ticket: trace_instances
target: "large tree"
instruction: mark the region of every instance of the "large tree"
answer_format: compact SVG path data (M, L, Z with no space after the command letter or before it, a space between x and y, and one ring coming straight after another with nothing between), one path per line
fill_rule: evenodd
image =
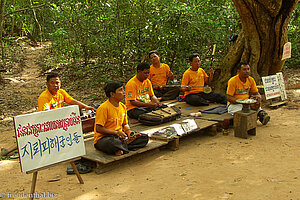
M221 67L216 76L215 87L219 90L224 90L228 80L232 75L236 74L236 64L242 61L247 62L251 65L252 75L258 82L260 81L259 77L269 75L281 71L284 64L284 60L281 60L283 47L286 42L288 42L287 27L293 11L299 0L232 0L240 16L241 30L237 39L221 63Z

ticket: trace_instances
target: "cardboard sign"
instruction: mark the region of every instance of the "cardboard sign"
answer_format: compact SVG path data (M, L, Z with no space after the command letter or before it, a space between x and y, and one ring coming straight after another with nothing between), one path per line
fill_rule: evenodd
M282 72L278 72L280 73L276 73L278 79L280 91L281 91L281 100L285 100L287 99L287 95L286 93L284 81Z
M70 159L85 155L85 150L81 122L78 105L74 105L57 109L16 116L14 119L15 131L18 147L22 172L27 172Z
M264 87L265 96L267 100L270 99L281 96L280 95L280 89L278 81L277 75L272 75L270 76L262 77L262 79Z
M289 58L291 58L291 42L288 42L284 45L283 50L282 60Z

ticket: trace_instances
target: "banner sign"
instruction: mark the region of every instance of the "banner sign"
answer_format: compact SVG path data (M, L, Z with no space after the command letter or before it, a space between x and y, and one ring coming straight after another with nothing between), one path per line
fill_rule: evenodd
M280 89L278 81L277 75L272 75L270 76L262 77L263 84L264 88L265 96L267 100L270 99L277 97L280 97Z
M284 45L283 50L282 60L289 58L291 58L291 42L288 42Z
M26 172L74 158L85 155L85 148L79 111L79 107L76 105L45 111L22 115L14 117L15 132L20 156L20 160L22 172Z
M285 100L287 99L287 95L286 93L284 81L282 72L278 72L280 73L276 73L278 80L281 93L281 100Z
M276 73L276 75L266 76L267 77L262 77L262 82L263 82L266 99L266 100L271 99L277 97L281 97L281 100L286 100L287 98L283 76L282 72L278 72L280 73Z

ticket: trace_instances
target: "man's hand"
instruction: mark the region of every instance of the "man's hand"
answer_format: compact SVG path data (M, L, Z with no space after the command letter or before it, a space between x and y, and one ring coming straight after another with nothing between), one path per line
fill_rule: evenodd
M172 71L169 71L167 75L167 77L169 80L173 80L174 79L174 75Z
M209 75L212 76L213 76L215 71L211 66L209 69Z
M257 101L256 104L260 104L261 102L261 95L259 94L254 94L256 95L252 95L251 98L256 100Z
M90 106L85 106L84 109L86 110L90 110L94 112L96 111L96 109Z
M155 108L160 106L159 105L158 103L155 103L151 101L152 102L149 102L147 107L151 108Z
M160 90L164 89L163 88L162 86L158 85L152 85L153 87L153 89Z
M116 134L119 138L124 139L128 136L123 132L119 131L116 131L116 132L115 136Z
M192 87L191 89L191 86L181 86L181 90L185 92L186 91L191 91Z

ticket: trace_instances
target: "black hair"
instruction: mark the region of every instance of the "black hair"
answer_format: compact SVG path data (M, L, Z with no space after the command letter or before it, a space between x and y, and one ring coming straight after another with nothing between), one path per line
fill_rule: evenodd
M58 73L49 73L46 78L47 83L51 78L55 78L58 77L59 79L59 77Z
M240 62L239 64L238 62L236 69L239 70L240 70L242 65L250 65L246 62Z
M199 57L200 59L200 55L198 53L194 53L189 56L189 61L192 62L194 57Z
M148 55L150 59L151 54L155 53L155 54L159 56L159 54L157 50L153 50L149 52Z
M110 93L112 92L115 93L117 89L123 86L123 83L122 83L118 81L110 81L112 82L108 82L105 86L104 88L106 96L109 98L110 97Z
M138 64L137 69L137 71L144 71L146 69L150 69L150 65L147 63L143 62L143 63Z

